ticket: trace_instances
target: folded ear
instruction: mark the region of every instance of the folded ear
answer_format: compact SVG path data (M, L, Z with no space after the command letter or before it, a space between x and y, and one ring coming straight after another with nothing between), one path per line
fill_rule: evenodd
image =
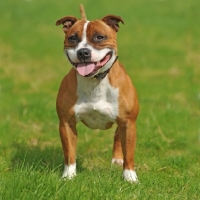
M56 23L57 26L61 24L63 25L63 31L66 32L67 32L72 25L78 20L76 17L71 16L68 16L64 17L58 20Z
M102 21L103 21L113 29L117 32L118 32L119 28L119 23L120 21L123 25L124 23L124 22L122 18L118 16L112 15L108 15L104 17L103 16Z

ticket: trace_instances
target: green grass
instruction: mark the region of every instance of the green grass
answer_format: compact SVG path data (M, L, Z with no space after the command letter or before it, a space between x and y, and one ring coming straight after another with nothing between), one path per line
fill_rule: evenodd
M74 15L79 17L79 2L68 1L10 0L0 0L0 151L0 199L4 200L17 199L68 199L72 200L105 199L121 199L125 200L136 199L186 199L191 200L200 198L200 66L200 29L199 0L184 1L180 0L147 0L121 1L116 3L116 0L94 2L87 0L81 1L84 5L89 19L100 18L107 14L115 14L121 16L125 22L125 26L121 25L118 35L119 56L137 89L140 102L140 112L137 124L136 170L141 184L129 184L121 179L122 170L118 167L110 165L112 146L112 140L115 127L107 131L93 131L80 124L77 126L79 134L77 152L78 176L70 181L64 181L60 179L63 168L63 156L58 131L58 121L55 109L55 101L60 82L70 68L70 66L62 52L64 36L60 27L55 26L56 20L66 15Z

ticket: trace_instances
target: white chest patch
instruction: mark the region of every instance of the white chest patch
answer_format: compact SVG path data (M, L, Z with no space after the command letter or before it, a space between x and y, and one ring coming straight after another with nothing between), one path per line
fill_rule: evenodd
M76 119L77 121L81 121L85 124L90 128L95 129L99 129L104 130L108 128L108 124L111 124L115 122L118 115L118 97L119 93L118 89L111 86L107 77L100 81L99 80L87 78L77 75L78 84L77 93L78 99L75 105L74 110L76 115Z

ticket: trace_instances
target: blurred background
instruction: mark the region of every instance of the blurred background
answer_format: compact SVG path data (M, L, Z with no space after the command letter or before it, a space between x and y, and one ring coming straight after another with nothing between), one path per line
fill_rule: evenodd
M185 171L189 163L193 163L191 171L195 171L199 167L200 123L200 16L199 12L200 4L199 0L184 1L180 0L134 0L130 1L102 0L97 2L89 0L76 1L68 0L0 0L0 147L2 151L0 155L1 171L8 169L19 159L23 160L25 153L28 149L27 162L39 161L45 152L46 158L42 161L57 167L62 161L62 154L58 131L58 121L55 109L55 104L57 92L62 79L71 67L63 53L63 44L64 36L61 26L55 26L56 21L66 15L73 15L80 18L79 3L83 3L88 20L99 19L108 14L114 14L122 17L125 23L124 25L120 24L120 29L118 33L118 47L119 59L124 65L138 91L140 106L140 114L138 120L138 141L136 155L136 162L141 174L151 169L165 167L166 163L173 166L184 163ZM111 153L113 134L105 134L100 131L95 131L96 137L92 136L92 131L78 124L80 135L78 151L83 151L88 157L96 146L96 153L109 152L108 157ZM108 133L113 133L115 129L111 129ZM176 163L173 158L179 159Z

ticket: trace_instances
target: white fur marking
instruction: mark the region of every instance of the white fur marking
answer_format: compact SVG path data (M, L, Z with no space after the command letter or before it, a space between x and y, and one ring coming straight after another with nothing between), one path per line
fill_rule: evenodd
M123 173L124 180L130 182L137 182L138 180L137 176L135 171L131 170L124 170Z
M111 163L114 164L116 164L120 166L123 166L123 159L119 159L113 158L112 159Z
M65 52L66 56L69 56L71 61L75 62L75 63L79 62L78 58L77 57L77 51L82 48L84 48L88 46L87 41L86 32L89 21L86 21L85 25L84 23L83 32L82 39L80 43L74 48L68 48L64 49L64 54ZM74 65L73 67L75 68Z
M76 176L76 163L70 165L69 166L67 165L64 166L64 171L62 177L62 178L66 178L71 179L75 176Z
M119 93L118 88L114 88L114 87L110 85L108 77L106 77L102 80L101 81L94 79L90 79L77 75L78 85L77 92L78 100L75 105L74 109L76 116L76 120L78 121L82 121L82 120L86 123L89 128L95 129L99 129L103 130L107 129L106 124L111 123L115 123L118 115L118 99Z
M76 47L76 51L81 48L86 47L87 47L87 36L86 38L87 34L86 30L87 32L87 27L90 21L86 21L85 25L84 23L83 31L82 40Z

